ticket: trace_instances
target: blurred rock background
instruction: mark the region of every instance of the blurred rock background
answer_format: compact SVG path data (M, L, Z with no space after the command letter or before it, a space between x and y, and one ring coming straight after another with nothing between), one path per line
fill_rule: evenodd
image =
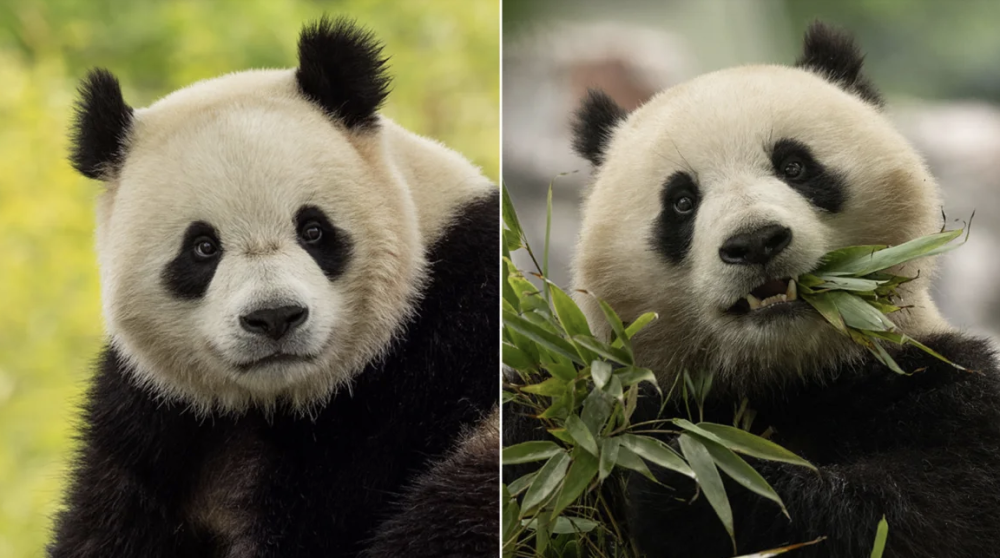
M348 15L374 30L385 44L394 81L385 112L406 127L441 140L477 162L493 180L499 180L499 0L339 0L240 0L202 1L105 0L5 0L0 3L0 558L43 557L52 517L61 497L64 475L73 447L74 421L85 384L102 343L102 323L93 240L93 202L101 185L78 176L66 161L67 137L77 82L91 66L105 66L120 78L128 103L143 107L166 93L200 79L249 68L295 66L297 36L302 24L323 14Z
M1000 32L1000 3L992 0L836 0L625 0L611 3L594 0L503 1L503 177L523 224L539 249L544 241L545 203L548 184L553 183L553 215L549 276L560 285L569 285L568 267L576 239L580 200L589 179L590 165L571 151L568 122L586 88L601 87L626 108L634 108L657 91L708 71L745 63L792 63L799 53L802 33L816 18L852 31L866 53L866 70L889 101L888 114L924 156L943 189L948 220L967 220L975 209L973 232L967 245L941 258L941 269L935 282L935 296L947 317L958 326L1000 339Z

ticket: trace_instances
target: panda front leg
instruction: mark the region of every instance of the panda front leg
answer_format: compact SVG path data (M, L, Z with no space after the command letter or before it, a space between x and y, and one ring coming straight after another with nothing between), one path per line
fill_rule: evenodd
M136 472L127 469L108 456L100 456L89 450L85 450L83 461L87 463L79 469L65 509L56 521L54 539L48 549L50 558L164 558L195 557L203 555L202 545L193 529L162 494L139 478Z
M732 508L738 554L747 554L790 544L825 539L795 552L796 557L868 558L871 552L879 519L884 515L890 527L885 557L1000 557L995 538L1000 524L1000 497L997 493L998 473L993 463L985 463L982 456L951 447L934 450L923 448L901 449L863 457L849 462L819 466L817 472L803 467L755 460L750 463L766 478L785 503L790 519L782 514L777 505L727 480L726 488ZM636 474L629 479L629 523L634 540L648 558L672 557L701 558L734 556L732 544L719 519L702 494L692 501L696 491L692 480L674 474L658 477L668 488L659 486ZM983 535L968 537L969 532Z

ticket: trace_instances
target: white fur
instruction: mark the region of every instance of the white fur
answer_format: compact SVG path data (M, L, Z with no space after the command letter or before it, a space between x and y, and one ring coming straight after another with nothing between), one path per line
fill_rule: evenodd
M859 349L815 314L789 323L757 324L726 314L724 310L769 277L797 276L814 268L823 253L846 245L895 244L941 229L940 202L937 186L919 156L876 108L808 71L784 66L745 66L708 74L660 93L617 127L585 204L582 228L574 267L575 285L609 302L628 322L647 310L659 313L660 318L635 340L639 362L666 378L684 368L715 369L727 384L742 388L774 385L776 381L855 358ZM781 138L796 139L808 145L819 162L847 176L847 202L838 214L822 211L773 175L768 147ZM692 248L683 263L673 266L651 248L651 236L665 179L679 170L692 174L704 197L697 212ZM793 243L762 271L758 266L735 266L722 263L717 251L725 239L749 225L777 222L793 229ZM915 306L892 317L910 335L922 335L946 327L927 291L934 262L924 259L894 271L907 275L920 274L920 279L905 286L901 303ZM590 296L578 297L596 330L609 334L602 312Z
M197 83L136 112L123 167L109 182L99 202L97 239L106 323L112 342L131 363L138 381L160 396L185 401L199 411L241 411L251 404L271 409L282 397L303 413L322 403L388 348L417 303L425 277L425 251L447 227L457 207L487 192L492 186L479 170L453 151L403 129L383 117L377 130L349 132L300 95L292 70L266 70L237 73ZM162 270L178 253L187 226L197 220L207 221L219 231L224 254L206 295L200 300L177 300L163 287ZM239 316L256 308L294 303L309 308L309 319L284 341L282 351L314 356L314 360L242 372L235 365L265 356L274 350L240 329ZM319 206L353 240L353 253L344 274L331 282L297 242L294 215L306 204Z

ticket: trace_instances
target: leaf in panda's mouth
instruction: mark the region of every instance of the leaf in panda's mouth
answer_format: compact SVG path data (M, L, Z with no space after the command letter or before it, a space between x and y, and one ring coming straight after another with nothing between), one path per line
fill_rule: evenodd
M907 374L881 345L885 342L915 346L948 364L962 370L966 369L899 331L887 315L905 308L894 303L899 286L916 278L885 273L887 269L923 257L944 253L960 246L967 240L969 234L959 243L952 242L963 234L963 228L921 237L899 245L890 247L882 245L846 247L826 254L817 269L797 279L799 297L809 304L835 328L866 348L878 360L897 373Z

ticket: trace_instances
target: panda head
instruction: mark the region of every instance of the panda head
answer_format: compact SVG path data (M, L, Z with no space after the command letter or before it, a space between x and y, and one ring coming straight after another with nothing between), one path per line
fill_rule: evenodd
M321 402L385 349L407 318L422 281L424 264L420 232L410 191L387 159L384 136L393 125L376 114L389 89L380 44L348 21L324 19L302 30L298 69L247 71L200 82L171 94L145 109L132 109L124 102L117 80L103 69L92 72L82 84L71 161L82 174L105 182L99 202L97 240L105 318L112 343L136 379L158 395L186 401L199 410L239 411L251 405L271 408L284 401L302 412Z
M575 148L596 166L594 183L587 197L574 269L575 286L609 302L627 321L654 310L660 318L636 339L637 359L664 375L681 370L712 369L735 387L770 386L779 381L859 357L859 350L800 299L779 303L796 295L792 279L815 268L826 251L850 245L895 244L940 230L940 196L920 157L881 113L881 98L861 71L863 57L849 37L816 22L806 33L803 53L795 66L745 66L713 72L662 92L629 115L601 93L592 92L579 111L575 127ZM941 326L941 319L927 293L931 262L922 260L896 271L921 278L906 285L901 303L914 307L892 317L905 331L917 335ZM604 324L603 314L589 296L579 298L594 324Z

